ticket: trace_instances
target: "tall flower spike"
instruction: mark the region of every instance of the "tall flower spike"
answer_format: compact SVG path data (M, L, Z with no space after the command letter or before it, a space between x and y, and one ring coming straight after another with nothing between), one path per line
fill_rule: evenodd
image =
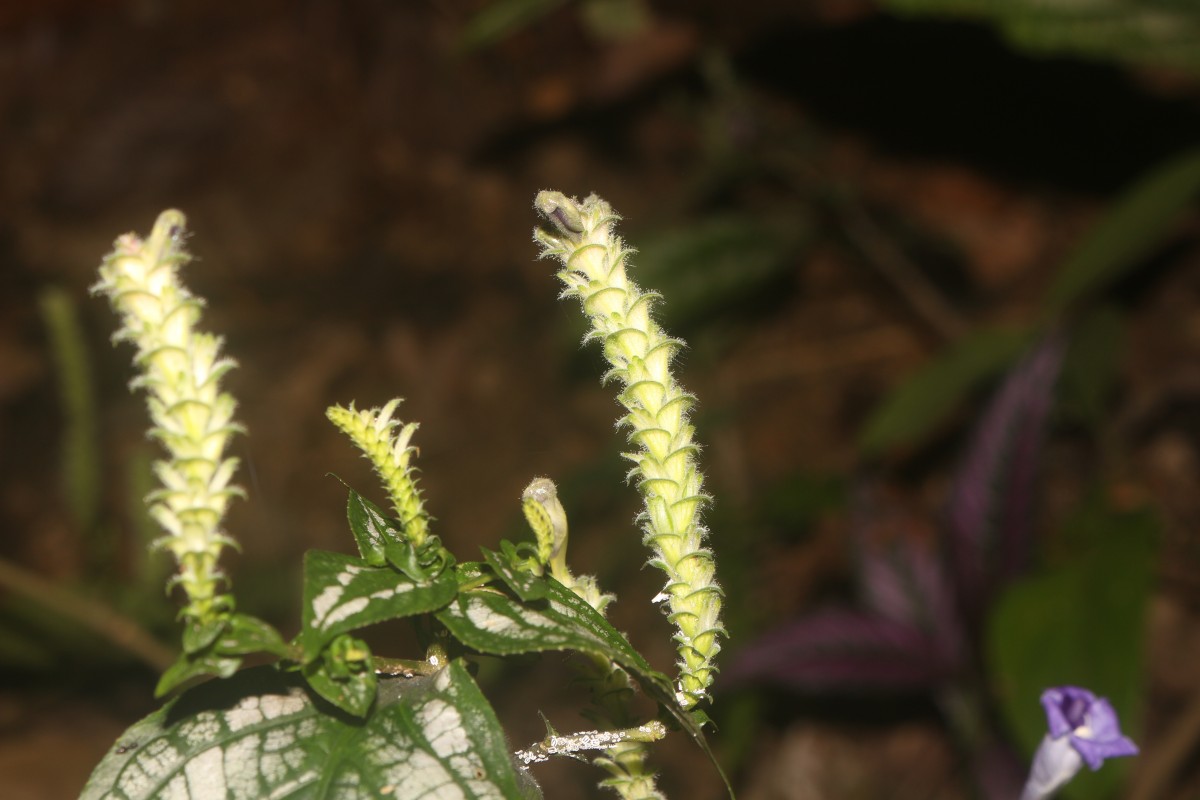
M382 409L356 410L352 404L348 409L337 405L327 408L326 416L353 441L371 463L382 481L409 541L415 547L422 545L427 538L429 520L416 479L416 468L410 463L417 449L409 443L418 427L418 423L403 424L391 417L401 401L398 397L390 401ZM393 436L392 431L398 427L400 431Z
M202 301L189 293L179 280L178 270L189 258L182 245L186 221L181 211L169 210L159 215L149 239L143 240L131 233L119 237L100 269L100 280L91 291L106 296L123 321L113 340L133 342L137 349L135 364L141 372L130 387L146 389L153 435L166 447L168 458L154 465L162 488L149 495L150 512L166 532L157 543L174 554L180 570L172 581L182 586L189 601L182 614L196 624L210 623L232 608L232 596L216 591L224 577L216 565L224 547L236 545L220 528L230 499L244 493L231 482L238 461L223 457L230 436L241 428L232 421L236 402L219 388L220 377L235 365L231 359L220 356L221 339L194 329L201 316Z
M581 202L557 192L539 192L534 206L552 228L535 230L534 238L543 248L542 256L555 256L565 267L557 274L566 286L563 297L577 297L593 327L586 339L599 341L611 368L604 380L618 379L623 387L618 399L627 412L620 424L630 428L629 439L639 449L625 455L635 464L629 475L635 478L646 507L639 518L646 543L654 553L650 563L666 572L668 582L661 596L669 605L669 617L676 626L680 674L677 687L678 701L687 709L704 700L715 673L714 660L720 650L719 638L724 632L720 620L721 597L711 552L702 545L706 531L700 522L700 513L708 498L704 495L688 413L693 398L681 389L671 371L671 360L682 343L667 336L650 314L657 295L640 290L626 275L626 263L630 252L613 230L618 219L608 203L593 195Z

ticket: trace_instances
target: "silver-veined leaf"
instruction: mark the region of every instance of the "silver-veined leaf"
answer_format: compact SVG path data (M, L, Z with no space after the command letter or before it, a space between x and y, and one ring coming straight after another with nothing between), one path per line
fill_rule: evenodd
M453 571L445 570L425 580L416 580L389 566L370 566L360 558L332 552L315 550L306 553L304 576L304 603L302 615L302 630L297 641L305 650L305 661L314 658L323 646L340 635L381 621L433 611L445 605L454 597L458 587Z
M501 655L556 650L573 650L605 657L632 672L652 696L657 695L652 686L673 697L669 680L662 673L655 671L621 634L588 604L552 577L528 577L544 585L544 599L526 602L488 588L463 591L454 602L438 613L437 617L460 642L480 652Z
M531 777L513 763L494 712L461 663L456 660L433 676L381 680L376 705L365 721L353 720L314 700L299 677L267 666L245 671L228 680L211 682L185 693L127 730L97 767L82 794L82 800L147 800L170 797L185 800L259 800L263 798L363 800L383 797L523 800L542 797Z
M668 677L654 669L610 623L585 601L550 576L536 579L545 583L545 599L525 602L488 588L460 592L455 601L438 613L437 617L459 642L481 652L502 655L553 650L572 650L604 657L624 668L636 678L644 691L664 708L691 737L720 770L708 747L701 728L704 720L680 707ZM470 573L476 566L464 563L459 569Z
M348 522L364 561L372 566L383 566L386 562L385 549L389 543L406 541L402 532L380 508L350 489L348 494L347 509Z

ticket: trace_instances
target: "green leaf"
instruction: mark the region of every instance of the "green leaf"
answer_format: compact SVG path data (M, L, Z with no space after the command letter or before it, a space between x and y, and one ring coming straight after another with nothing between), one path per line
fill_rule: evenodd
M93 567L111 563L119 546L113 529L97 524L102 486L102 454L99 448L96 393L92 376L88 341L73 294L59 287L49 287L42 290L38 298L43 322L46 328L59 386L62 421L61 425L63 498L73 515L77 532L86 534L84 542L88 549L86 564Z
M196 800L257 800L268 797L304 798L308 800L365 800L383 797L444 797L522 799L542 796L527 772L513 764L493 710L459 661L453 662L433 676L379 680L376 703L364 721L349 719L314 700L297 675L265 667L244 671L228 681L209 683L189 691L128 729L96 768L82 794L82 800L149 800L168 796Z
M549 575L535 579L545 584L545 599L525 603L489 588L462 591L454 602L437 614L438 618L460 642L480 652L503 655L554 650L572 650L605 658L621 666L636 678L644 691L667 711L711 761L732 797L732 788L706 741L701 727L707 719L703 712L689 713L679 705L669 678L654 669L610 623L584 600ZM463 564L458 570L474 575L477 565Z
M453 571L445 570L426 580L418 581L390 567L369 566L362 559L333 552L314 550L305 554L304 603L302 613L302 629L296 641L305 650L304 661L311 661L326 644L341 634L381 621L433 611L449 603L457 591L457 582Z
M302 667L302 672L311 687L325 699L342 710L356 717L365 717L376 695L376 676L372 666L370 650L365 643L347 635L341 635L322 650L320 659L309 662Z
M646 0L583 0L580 10L581 21L586 25L587 30L594 38L612 41L628 40L645 33L652 25L651 13Z
M353 674L342 680L335 680L325 671L315 668L315 662L304 667L302 672L310 687L325 700L353 717L362 718L367 714L376 696L376 677L374 672L370 670Z
M227 678L235 674L241 663L241 657L224 655L210 651L200 653L182 653L175 663L161 675L155 690L155 696L160 697L195 678L203 676L214 676L220 678Z
M1016 46L1038 54L1070 54L1143 65L1164 67L1200 74L1200 53L1195 45L1200 32L1200 8L1191 0L1108 0L1089 2L1074 0L884 0L891 10L898 12L950 15L989 20Z
M202 623L190 623L185 627L182 637L182 644L184 652L188 654L198 653L210 647L224 631L230 622L228 616L220 616Z
M1124 318L1113 306L1101 306L1090 311L1079 320L1074 327L1059 381L1057 402L1059 411L1070 419L1094 429L1104 422L1115 385L1116 373L1124 339Z
M387 562L406 575L419 582L428 580L440 574L455 563L454 558L442 545L439 537L430 534L419 548L415 548L409 541L389 542L385 545L384 551Z
M1144 613L1152 581L1154 521L1150 514L1107 512L1087 515L1088 535L1066 565L1013 586L1000 600L987 631L988 656L997 680L997 693L1004 713L1025 752L1032 754L1046 730L1046 720L1039 702L1040 692L1049 687L1067 685L1081 686L1110 699L1126 734L1137 740L1143 674L1142 651ZM1094 774L1081 774L1065 793L1081 798L1110 796L1126 768L1122 759Z
M460 642L480 652L500 655L557 650L572 650L603 657L621 666L634 675L646 693L662 705L698 743L703 744L703 735L695 719L678 705L672 685L664 674L653 669L640 653L592 607L552 577L537 578L545 585L545 600L524 602L488 588L462 591L455 601L438 613L437 617Z
M385 548L388 543L406 541L401 528L377 506L350 489L347 504L347 518L361 555L364 561L371 566L382 566L386 563Z
M670 690L670 684L665 675L654 670L626 639L589 605L551 576L534 579L544 584L544 601L525 602L489 588L462 591L454 602L437 613L437 617L460 642L480 652L501 655L556 650L574 650L605 657Z
M214 644L215 651L224 655L245 655L255 653L268 653L281 657L288 657L294 654L275 628L264 621L252 616L240 613L236 613L230 616L228 625Z
M487 563L492 569L517 596L522 601L538 600L544 598L547 592L547 585L540 577L530 572L525 566L529 561L528 557L521 556L509 541L501 541L502 553L496 553L485 548L480 548Z
M424 581L435 575L454 563L453 556L442 546L439 537L429 535L418 551L409 541L399 520L389 516L379 507L347 487L349 491L347 514L349 523L364 562L372 566L383 566L388 563L415 580Z
M1200 192L1200 150L1192 150L1162 165L1143 178L1122 197L1091 230L1089 234L1063 265L1047 295L1047 303L1051 312L1059 312L1085 295L1094 294L1140 263L1153 249L1162 243L1164 236L1178 220L1181 211Z
M492 0L470 20L460 36L459 49L468 50L492 45L502 39L512 35L564 4L568 0Z
M242 656L258 653L267 653L280 657L294 657L295 653L271 625L250 615L233 613L203 625L193 625L186 629L184 635L185 651L161 676L156 688L156 696L161 696L195 678L206 675L227 678L236 672L242 661Z
M870 417L859 435L859 444L868 453L873 454L895 447L914 443L930 433L964 402L982 384L1002 373L1015 361L1030 342L1031 334L1026 330L992 328L981 330L966 336L930 362L890 393Z

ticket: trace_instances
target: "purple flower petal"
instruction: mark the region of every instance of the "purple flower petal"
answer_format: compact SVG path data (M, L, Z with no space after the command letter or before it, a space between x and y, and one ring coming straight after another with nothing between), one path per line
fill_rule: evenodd
M1117 715L1109 702L1080 687L1065 686L1048 689L1042 694L1041 702L1046 713L1049 732L1038 749L1021 800L1044 800L1073 778L1084 763L1095 772L1107 758L1136 755L1139 749L1129 738L1121 734Z
M1112 740L1102 741L1075 735L1071 735L1069 739L1072 745L1092 771L1098 770L1103 763L1105 759L1137 755L1139 751L1137 746L1124 735Z
M1136 755L1139 749L1130 739L1122 734L1116 713L1107 699L1097 697L1086 689L1068 686L1049 689L1043 693L1041 701L1046 713L1050 736L1056 740L1067 735L1072 746L1093 771L1098 769L1106 758Z
M1121 734L1117 717L1110 703L1105 698L1099 698L1089 706L1083 725L1077 728L1070 738L1072 744L1093 771L1097 770L1106 758L1137 755L1139 748L1128 738Z
M1083 722L1091 731L1092 737L1098 740L1110 740L1121 736L1119 721L1114 709L1106 698L1098 698L1090 706Z
M1067 686L1048 689L1041 695L1041 703L1046 713L1050 735L1054 738L1058 738L1085 724L1087 710L1097 699L1092 692L1078 687Z

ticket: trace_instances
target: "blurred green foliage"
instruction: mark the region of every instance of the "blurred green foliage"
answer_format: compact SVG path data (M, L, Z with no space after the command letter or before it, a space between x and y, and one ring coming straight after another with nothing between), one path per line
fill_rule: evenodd
M501 0L489 4L472 18L460 35L460 47L466 50L489 46L527 26L561 6L566 4L569 0Z
M850 490L845 476L815 473L799 472L786 477L763 491L757 514L762 524L793 532L799 535L807 534L824 514L842 510L847 507Z
M39 297L41 313L58 379L60 403L63 416L61 462L63 497L78 530L90 530L97 521L100 499L100 457L97 440L96 406L87 345L72 296L62 289L53 286L44 290ZM111 553L99 553L88 561L93 564L111 563ZM99 544L89 540L88 545L94 549Z
M1047 312L1057 314L1109 287L1164 244L1170 231L1178 224L1181 214L1200 191L1200 148L1180 155L1155 168L1136 183L1093 227L1089 235L1079 244L1059 270L1045 297ZM1200 55L1200 37L1194 49Z
M72 669L82 661L92 664L127 664L131 654L97 631L97 618L143 630L143 636L170 628L173 612L160 601L163 583L170 568L163 552L146 547L159 535L142 501L154 485L151 463L145 448L135 452L120 475L128 490L127 514L136 541L130 549L121 525L103 510L104 461L91 368L91 350L73 297L63 289L47 288L39 295L39 304L59 391L62 502L69 512L74 533L83 550L83 577L74 581L50 581L5 561L2 584L7 590L0 599L0 668L33 671ZM121 565L127 548L134 555L128 566Z
M644 0L492 0L471 18L459 37L459 50L468 51L492 46L530 26L560 8L569 4L577 6L580 20L587 31L596 39L619 39L631 37L645 30L650 21L650 9Z
M1139 741L1143 686L1144 622L1159 524L1153 515L1145 511L1118 511L1093 498L1068 521L1062 534L1069 548L1060 562L1011 587L1000 600L989 625L987 646L996 692L1004 717L1026 755L1032 754L1046 730L1045 715L1037 699L1046 687L1068 685L1083 686L1111 700L1126 734ZM1092 798L1111 796L1127 774L1130 762L1120 759L1097 773L1084 772L1063 792L1067 797Z
M1167 67L1200 74L1200 5L1192 0L884 0L884 5L898 12L910 14L930 14L980 19L995 25L1006 39L1016 46L1039 54L1073 54L1137 65Z
M661 309L664 324L672 333L690 339L713 332L714 326L762 300L772 287L789 279L797 255L813 238L812 226L800 215L774 222L744 215L717 215L696 220L683 227L648 231L638 239L640 246L636 258L638 282L671 299Z
M867 455L917 444L939 428L983 387L1007 371L1034 335L1044 329L1065 328L1071 341L1061 376L1056 408L1059 420L1095 433L1102 449L1110 444L1106 418L1116 386L1127 317L1112 289L1168 246L1200 189L1200 150L1192 150L1155 167L1112 204L1058 269L1045 294L1040 318L1012 330L982 329L957 341L889 395L865 425L859 442ZM1129 735L1138 739L1143 687L1143 626L1159 524L1150 512L1117 510L1094 498L1080 506L1056 536L1058 551L1049 555L1044 568L1006 591L986 626L986 664L1000 711L1026 755L1032 754L1045 732L1045 715L1037 699L1046 687L1068 685L1082 686L1110 699ZM1094 774L1086 770L1063 792L1068 798L1112 797L1127 777L1130 764L1123 760ZM1106 480L1103 458L1092 478L1101 484Z
M1116 384L1118 365L1122 355L1125 336L1125 315L1111 304L1104 304L1085 312L1075 323L1069 352L1059 378L1057 408L1060 417L1064 422L1080 425L1089 430L1095 430L1101 427Z
M1070 325L1072 343L1064 369L1069 412L1080 422L1098 425L1114 375L1114 355L1120 351L1123 328L1118 311L1102 306L1103 292L1144 264L1150 256L1162 248L1200 188L1200 151L1190 151L1152 170L1121 196L1093 226L1060 267L1044 298L1044 318L1017 329L981 329L954 343L890 393L866 421L858 441L868 455L917 443L941 426L969 398L1009 369L1041 327Z
M1031 340L1031 332L1021 329L990 328L977 331L955 343L895 389L872 415L860 434L859 445L869 454L912 443L925 437L961 406L963 402L983 384L1006 371L1026 349Z

